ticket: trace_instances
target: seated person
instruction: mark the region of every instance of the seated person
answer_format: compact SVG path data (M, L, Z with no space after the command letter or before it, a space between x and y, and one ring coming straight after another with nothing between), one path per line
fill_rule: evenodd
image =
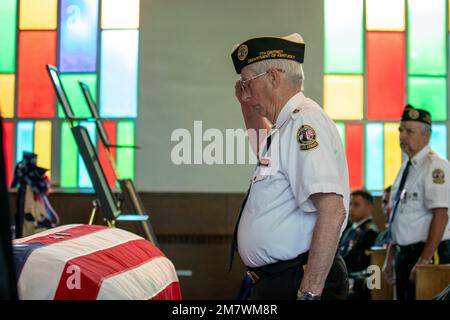
M388 237L388 228L389 224L390 212L391 210L389 206L389 202L391 191L391 185L384 190L381 201L381 206L383 214L385 218L385 230L379 233L378 237L376 238L374 246L379 247L387 247L388 242L389 244Z
M371 194L363 190L356 190L351 193L350 206L350 214L352 222L352 226L343 235L340 244L340 252L346 263L350 280L350 288L349 299L370 299L370 292L367 287L365 279L366 275L366 270L370 263L370 256L368 252L373 245L378 235L378 229L372 220L373 206L373 198Z

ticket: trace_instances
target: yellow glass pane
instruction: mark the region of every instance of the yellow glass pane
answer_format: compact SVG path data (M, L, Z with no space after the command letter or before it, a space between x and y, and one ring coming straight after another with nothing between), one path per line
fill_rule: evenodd
M6 118L10 118L14 117L14 86L15 74L0 74L0 113L2 117Z
M19 28L23 30L55 30L57 27L57 0L21 0L20 5Z
M51 121L35 121L34 140L34 151L37 155L37 162L38 166L49 169L47 172L48 177L51 178L51 144L52 128Z
M102 0L101 15L101 28L106 29L135 29L139 28L139 12L140 0Z
M363 101L364 89L363 76L357 75L324 75L324 109L331 118L335 120L359 120L363 118Z
M402 162L402 154L400 146L399 137L399 123L385 123L384 128L384 166L385 170L384 175L384 187L390 186L394 181Z
M366 0L366 22L367 30L394 31L405 31L405 0Z

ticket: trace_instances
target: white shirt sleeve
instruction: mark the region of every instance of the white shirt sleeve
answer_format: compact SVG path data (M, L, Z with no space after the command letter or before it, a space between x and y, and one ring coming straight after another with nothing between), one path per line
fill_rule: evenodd
M317 211L309 197L315 193L333 193L344 195L344 189L342 185L342 179L340 175L344 174L343 165L346 165L345 157L339 135L333 123L318 111L309 109L310 110L302 110L294 121L291 127L291 132L285 132L291 135L287 158L286 172L293 192L299 206L305 212Z
M428 210L435 208L449 208L449 190L450 186L449 184L450 172L448 165L444 161L438 160L432 163L425 179L425 205Z

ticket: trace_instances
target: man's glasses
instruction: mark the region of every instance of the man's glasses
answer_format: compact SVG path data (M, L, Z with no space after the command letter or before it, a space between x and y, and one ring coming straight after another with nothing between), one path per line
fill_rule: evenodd
M255 76L245 80L242 80L242 78L239 79L240 84L242 92L248 90L249 86L249 82L258 78L268 73L268 71L261 73Z

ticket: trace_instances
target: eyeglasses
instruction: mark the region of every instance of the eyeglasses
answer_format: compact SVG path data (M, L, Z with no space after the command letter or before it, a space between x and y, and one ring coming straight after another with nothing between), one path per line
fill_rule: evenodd
M242 78L239 79L240 84L242 92L248 90L249 86L249 82L258 78L268 73L268 71L261 73L255 76L245 80L242 80Z

